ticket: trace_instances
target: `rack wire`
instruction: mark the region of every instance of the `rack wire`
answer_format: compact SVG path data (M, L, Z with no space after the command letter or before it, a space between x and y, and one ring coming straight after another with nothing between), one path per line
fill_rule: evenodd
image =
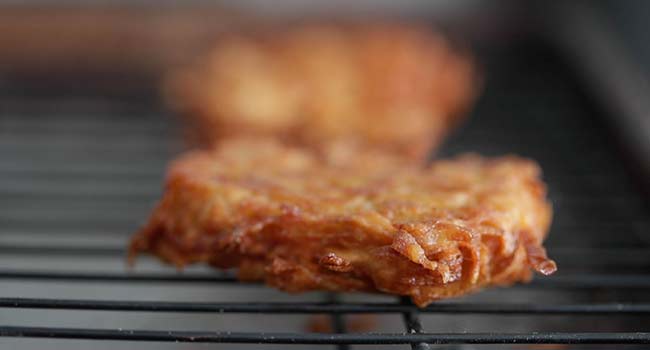
M519 296L517 300L482 301L461 299L417 308L405 298L368 302L351 301L329 292L313 300L266 301L163 301L122 295L120 299L95 298L92 294L81 297L65 296L67 289L96 284L165 288L169 286L242 287L258 290L265 288L259 284L238 282L231 274L195 269L181 274L163 267L125 272L121 264L128 234L134 230L158 195L165 163L181 146L172 142L175 123L147 104L114 104L105 101L43 98L7 104L14 107L0 110L0 338L43 338L157 342L336 345L341 350L357 345L401 345L419 349L436 348L442 344L650 344L650 273L649 235L650 223L645 200L621 166L621 155L603 140L608 131L591 116L599 114L597 106L582 94L570 70L544 47L525 47L530 54L491 68L485 94L470 122L443 148L442 156L475 149L490 155L515 152L538 160L543 167L557 215L548 243L550 254L558 261L559 273L508 289ZM330 316L332 332L240 331L235 323L234 330L185 330L172 323L166 329L102 327L92 324L79 327L42 326L37 319L15 323L17 312L33 310L56 312L89 311L125 314L203 314L218 317L225 315L276 315L280 327L287 316L321 314ZM534 322L523 332L459 330L450 332L430 327L427 316L469 315L486 317L482 329L490 327L491 317L523 317ZM395 315L402 318L402 331L354 332L347 318L356 314ZM568 319L597 318L605 327L576 321L588 331L548 330L542 319L558 315ZM63 297L48 294L51 285L66 287ZM558 296L540 300L539 293ZM70 263L58 264L56 259L69 259ZM69 113L67 106L82 106ZM34 284L44 289L34 291Z

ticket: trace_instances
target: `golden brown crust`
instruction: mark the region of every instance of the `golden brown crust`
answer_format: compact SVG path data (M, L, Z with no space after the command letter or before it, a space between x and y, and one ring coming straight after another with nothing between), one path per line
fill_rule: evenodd
M212 145L213 141L225 137L244 135L273 136L289 144L318 148L333 141L392 152L418 160L424 159L431 148L439 143L474 95L476 82L473 66L469 59L451 50L444 38L420 27L401 25L365 25L309 25L287 31L277 30L269 34L233 35L224 38L197 65L172 73L166 83L172 105L189 117L202 144Z
M545 187L539 179L539 170L535 162L515 157L487 159L472 155L437 161L426 170L388 159L373 162L343 163L306 151L286 147L272 141L237 140L225 142L217 150L190 153L175 161L170 169L164 196L147 224L133 239L130 253L149 252L179 267L201 261L222 268L238 268L239 278L246 280L262 280L271 285L290 292L313 290L353 291L377 291L410 296L417 305L425 305L437 299L461 295L489 285L503 285L530 279L531 267L547 275L555 270L555 264L546 257L542 244L550 223L551 209L545 198Z

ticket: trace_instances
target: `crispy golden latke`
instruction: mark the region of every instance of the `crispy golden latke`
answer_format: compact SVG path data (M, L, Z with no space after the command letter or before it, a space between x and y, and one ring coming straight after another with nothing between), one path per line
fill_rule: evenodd
M490 159L472 155L437 161L425 170L394 159L358 154L359 162L287 147L271 141L227 141L215 150L192 152L175 161L169 170L164 196L148 222L131 243L131 258L141 252L151 253L179 267L202 261L218 268L237 268L241 280L259 280L286 291L295 292L314 290L350 291L375 291L410 296L416 304L422 306L438 299L462 295L488 285L502 285L529 280L532 269L548 275L556 270L555 263L547 258L542 244L551 220L551 209L545 198L545 187L539 178L539 168L534 162L512 156Z
M190 119L196 139L203 145L212 145L214 140L239 135L272 136L288 144L318 148L333 141L351 144L355 147L381 149L417 160L424 159L433 146L437 145L467 107L475 93L476 83L473 65L468 58L451 50L444 38L428 30L415 26L358 24L354 25L309 25L288 30L276 30L266 33L232 35L221 39L212 50L194 65L170 74L165 84L171 104Z

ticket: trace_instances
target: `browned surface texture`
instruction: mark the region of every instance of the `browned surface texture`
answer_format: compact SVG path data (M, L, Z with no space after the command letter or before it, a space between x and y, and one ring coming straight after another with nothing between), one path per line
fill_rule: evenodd
M166 85L171 104L191 118L201 143L209 144L223 136L242 135L274 136L290 144L317 148L332 141L389 151L418 160L423 159L432 147L438 144L451 126L467 107L475 92L476 85L474 68L468 58L452 50L443 37L424 28L410 25L367 24L307 25L223 37L212 50L195 65L171 74Z
M216 151L190 153L175 161L170 168L164 197L145 226L132 240L131 253L148 252L180 267L190 263L203 262L222 268L237 267L242 280L262 280L271 285L290 292L315 290L354 291L378 291L410 296L420 306L438 299L462 295L487 285L505 285L531 278L531 268L546 274L555 271L555 264L546 258L542 243L551 220L551 209L545 198L545 187L539 179L539 169L534 162L515 157L487 159L472 155L436 162L426 169L411 167L389 160L355 163L337 162L297 149L291 149L269 141L231 141L223 144Z

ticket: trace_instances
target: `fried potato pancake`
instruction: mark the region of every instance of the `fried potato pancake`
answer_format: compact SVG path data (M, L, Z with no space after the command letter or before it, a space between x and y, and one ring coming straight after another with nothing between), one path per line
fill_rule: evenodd
M464 155L448 160L439 160L424 169L396 159L356 153L357 161L330 154L319 154L265 140L232 140L211 151L194 151L179 158L170 167L164 195L148 222L133 238L130 250L132 258L140 252L151 253L178 267L201 262L220 268L237 268L241 280L260 281L289 292L317 290L346 291L373 291L410 296L417 305L423 306L435 300L462 295L490 285L505 285L530 279L533 270L548 275L556 270L555 262L548 259L542 244L551 220L551 208L545 198L545 186L540 180L540 170L534 162L513 156L487 159L476 155Z
M166 80L165 89L171 105L188 117L195 138L202 145L212 145L215 140L238 135L272 136L288 144L318 148L333 141L352 144L356 147L378 148L416 160L425 159L431 149L440 142L470 103L477 86L473 65L467 57L453 51L443 37L421 27L395 24L319 25L313 24L291 29L277 29L264 33L234 34L222 38L213 49L194 65L174 71Z

